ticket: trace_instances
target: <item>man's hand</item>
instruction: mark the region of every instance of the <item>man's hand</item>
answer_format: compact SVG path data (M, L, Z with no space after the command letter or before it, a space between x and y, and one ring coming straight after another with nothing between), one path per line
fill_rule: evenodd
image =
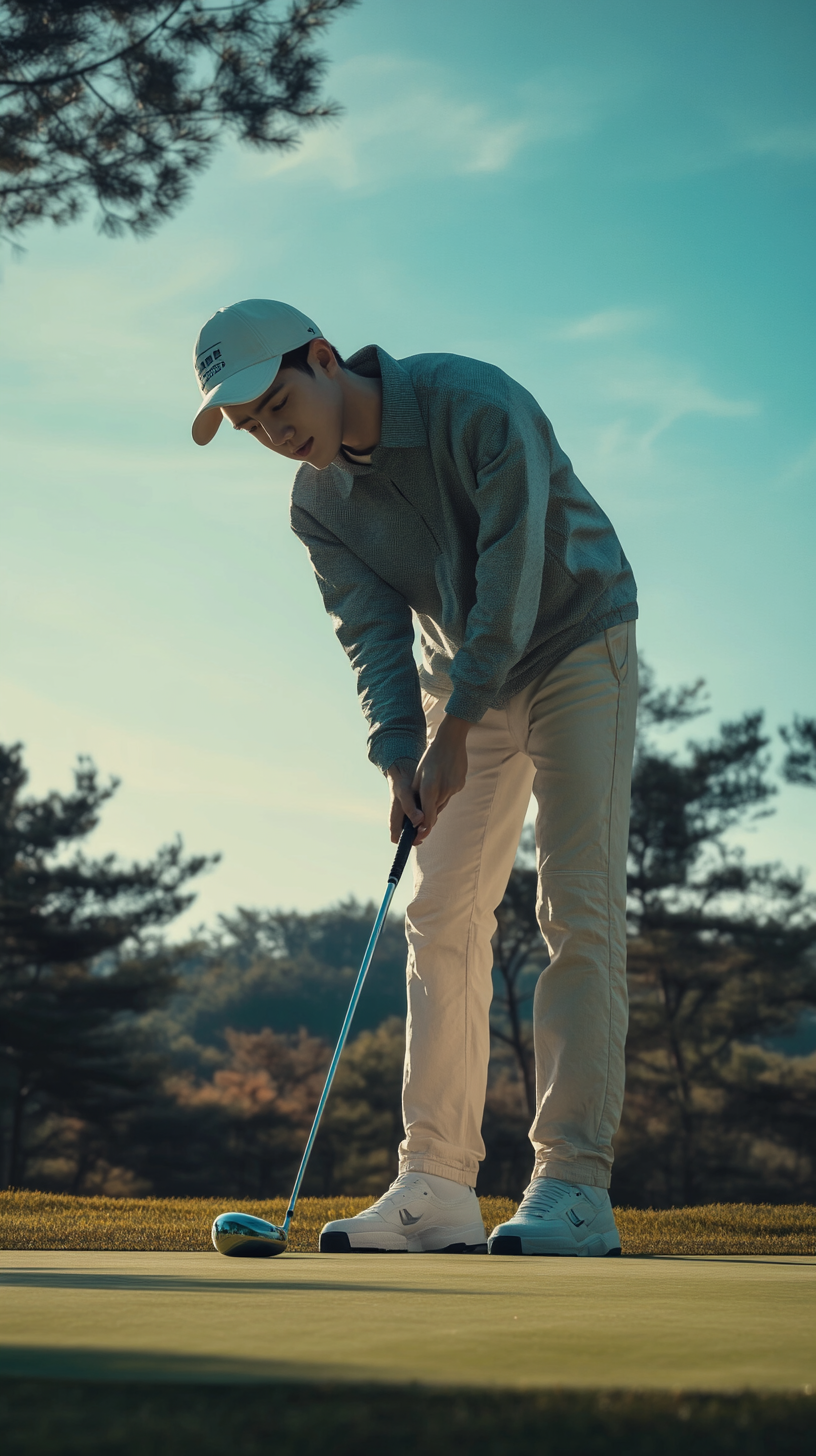
M404 818L406 814L415 826L420 826L423 822L423 816L412 787L417 770L417 761L412 759L399 759L387 769L387 775L391 789L390 832L392 844L398 843L402 830Z
M471 723L446 713L434 739L417 767L411 760L399 760L387 770L392 792L391 819L391 842L398 842L405 814L418 829L415 844L420 845L431 831L439 815L451 798L465 786L468 764L466 742Z

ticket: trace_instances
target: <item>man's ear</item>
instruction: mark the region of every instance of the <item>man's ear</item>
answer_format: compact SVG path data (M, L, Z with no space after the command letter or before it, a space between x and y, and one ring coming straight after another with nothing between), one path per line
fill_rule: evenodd
M335 376L340 369L332 347L325 339L316 339L311 341L308 352L308 360L312 367L319 370L330 378Z

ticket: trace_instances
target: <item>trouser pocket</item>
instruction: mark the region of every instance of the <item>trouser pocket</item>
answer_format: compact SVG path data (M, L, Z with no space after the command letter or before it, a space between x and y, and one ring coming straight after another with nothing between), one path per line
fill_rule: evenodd
M619 684L625 681L628 672L630 623L623 623L614 627L606 629L604 634L607 652L612 670Z

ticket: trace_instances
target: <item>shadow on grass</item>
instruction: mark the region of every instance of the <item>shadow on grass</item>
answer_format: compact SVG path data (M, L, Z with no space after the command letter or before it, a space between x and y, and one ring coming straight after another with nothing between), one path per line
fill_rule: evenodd
M630 1262L662 1262L692 1264L744 1264L752 1266L762 1265L774 1267L804 1267L813 1268L816 1263L816 1256L782 1255L767 1256L759 1255L679 1254L658 1254L649 1253L624 1255L623 1260Z
M243 1357L233 1358L228 1355L187 1355L158 1350L114 1350L98 1347L0 1346L0 1382L12 1377L89 1381L172 1382L246 1384L319 1379L345 1381L355 1378L342 1364L293 1361L286 1358L286 1331L280 1329L281 1359ZM371 1374L367 1371L363 1379L372 1380Z
M184 1277L172 1274L135 1275L115 1272L94 1274L90 1272L27 1270L3 1271L0 1275L0 1286L33 1288L176 1292L217 1294L223 1292L257 1293L266 1295L274 1291L299 1291L381 1293L416 1293L415 1288L389 1284L311 1280L289 1280L263 1273L256 1261L252 1268L253 1277L244 1279ZM430 1293L481 1293L477 1291L441 1290L437 1288Z
M214 1267L212 1277L151 1271L141 1274L106 1268L95 1272L87 1268L51 1268L22 1264L0 1270L0 1286L39 1289L196 1293L216 1294L229 1293L268 1295L275 1292L353 1293L390 1295L419 1292L417 1285L404 1286L387 1280L296 1278L286 1276L286 1263L275 1261L242 1261L243 1277L225 1277ZM814 1267L815 1260L799 1257L652 1255L637 1255L614 1263L618 1272L631 1262L742 1265L782 1268ZM485 1282L474 1288L448 1287L442 1284L420 1288L423 1296L490 1299L506 1297L506 1290L494 1290ZM538 1258L533 1261L537 1267L562 1260ZM414 1259L439 1257L416 1255ZM506 1261L502 1261L502 1272L506 1271Z
M176 1292L218 1294L222 1292L246 1294L265 1294L289 1291L302 1292L383 1294L389 1296L402 1293L469 1298L505 1298L504 1290L448 1288L440 1285L429 1288L413 1285L403 1286L389 1282L373 1282L306 1279L289 1279L268 1273L255 1261L251 1267L251 1278L231 1279L216 1275L210 1278L155 1274L141 1275L101 1271L97 1274L88 1271L50 1270L17 1268L0 1272L0 1286L38 1289Z
M631 1392L519 1391L480 1392L417 1387L343 1386L322 1383L255 1386L18 1380L0 1380L0 1421L5 1456L157 1456L225 1456L366 1456L379 1451L391 1456L449 1456L452 1449L474 1456L635 1456L791 1456L810 1456L814 1446L814 1400L805 1396L715 1395Z

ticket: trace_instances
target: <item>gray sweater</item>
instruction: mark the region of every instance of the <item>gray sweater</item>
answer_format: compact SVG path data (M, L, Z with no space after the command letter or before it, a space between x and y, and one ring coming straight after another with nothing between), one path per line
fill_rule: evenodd
M533 396L497 367L455 355L426 353L398 361L371 345L351 357L346 367L365 377L381 376L383 392L382 434L370 465L352 463L340 454L325 471L303 465L295 478L291 504L291 527L307 548L328 613L356 673L362 708L369 725L369 758L384 771L398 758L420 758L426 744L420 689L446 700L447 712L477 723L488 708L498 708L582 643L608 627L637 618L636 583L611 523L578 479ZM413 612L421 628L422 665L415 665Z

